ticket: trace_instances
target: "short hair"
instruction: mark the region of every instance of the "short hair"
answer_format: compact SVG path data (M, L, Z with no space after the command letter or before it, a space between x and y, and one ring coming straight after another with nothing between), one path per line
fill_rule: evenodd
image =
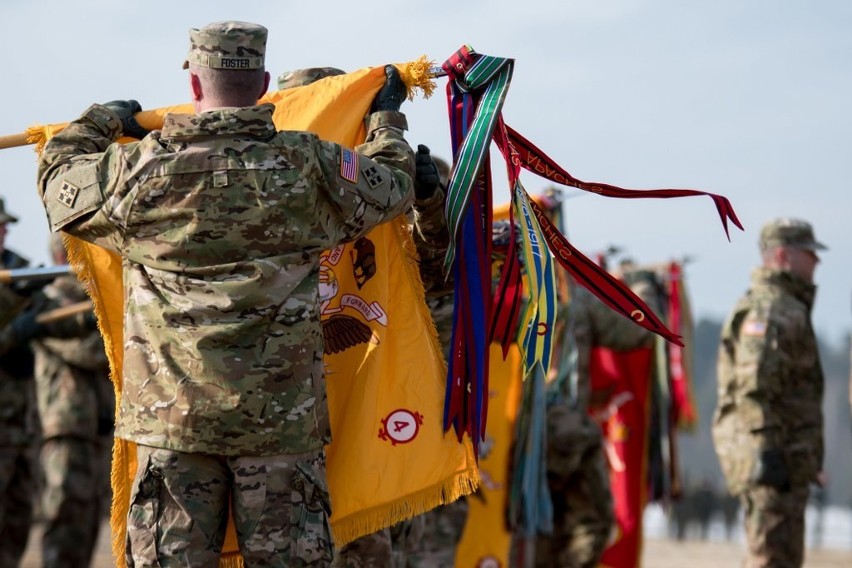
M203 84L217 95L228 98L229 94L238 95L256 96L264 86L265 68L244 70L224 69L215 69L193 65L191 69L201 80Z

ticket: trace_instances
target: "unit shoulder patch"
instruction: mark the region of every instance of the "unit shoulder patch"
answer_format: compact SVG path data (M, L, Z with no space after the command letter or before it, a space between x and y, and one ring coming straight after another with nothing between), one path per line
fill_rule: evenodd
M367 182L372 190L379 186L385 181L383 177L376 166L372 165L362 172L364 175Z
M73 207L80 189L80 188L66 180L63 180L59 189L59 192L56 199L62 204L69 208Z

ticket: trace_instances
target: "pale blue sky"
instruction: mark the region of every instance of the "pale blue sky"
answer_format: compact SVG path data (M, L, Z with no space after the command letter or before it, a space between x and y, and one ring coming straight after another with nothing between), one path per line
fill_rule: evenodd
M227 18L264 23L270 30L267 65L272 74L299 67L333 65L347 70L415 59L424 54L440 63L466 42L482 53L516 59L515 75L504 109L505 120L579 178L636 188L691 187L728 195L746 228L727 241L708 197L661 201L616 200L585 194L565 203L570 240L589 255L612 243L624 247L638 262L658 262L687 255L695 259L686 269L695 314L723 317L746 287L751 269L758 261L756 241L762 222L777 216L798 216L814 223L818 238L830 247L816 273L819 291L813 319L821 335L836 343L852 324L852 201L849 178L852 120L852 3L845 0L798 1L790 0L605 0L410 2L402 10L399 2L250 2L11 1L0 4L4 74L0 135L16 133L35 123L63 122L74 118L91 103L136 97L146 109L189 101L186 74L180 67L188 45L187 29ZM30 147L0 151L7 207L23 219L10 233L7 245L39 263L47 263L47 227L35 193L35 157ZM410 123L409 142L428 144L436 155L448 156L449 145L443 80L435 97L404 104ZM530 174L522 178L531 194L546 184ZM503 176L504 168L494 166L495 178Z

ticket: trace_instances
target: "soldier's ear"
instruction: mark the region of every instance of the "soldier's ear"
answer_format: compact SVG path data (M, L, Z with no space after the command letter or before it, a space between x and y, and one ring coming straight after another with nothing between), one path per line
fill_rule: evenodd
M204 94L200 79L197 74L191 73L189 74L190 82L190 86L192 97L193 102L200 102L203 98Z
M258 99L262 98L266 93L268 89L270 82L270 73L267 71L265 74L263 86L261 91L258 96Z

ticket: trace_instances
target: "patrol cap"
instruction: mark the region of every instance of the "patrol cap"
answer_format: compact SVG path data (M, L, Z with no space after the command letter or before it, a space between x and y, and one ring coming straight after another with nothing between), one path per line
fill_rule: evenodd
M5 208L5 204L4 200L0 197L0 223L4 224L7 223L16 223L19 219L7 212Z
M263 26L251 23L235 21L227 21L208 24L201 29L190 29L190 49L182 68L187 69L190 63L198 66L216 69L250 70L264 68L264 57L268 30Z
M323 78L346 74L343 70L332 67L315 67L290 71L280 74L277 80L278 88L280 90L308 85Z
M814 234L811 224L803 220L790 218L780 218L767 222L762 228L759 241L760 250L764 250L774 246L785 246L809 250L823 250L828 249L825 245L815 240Z

